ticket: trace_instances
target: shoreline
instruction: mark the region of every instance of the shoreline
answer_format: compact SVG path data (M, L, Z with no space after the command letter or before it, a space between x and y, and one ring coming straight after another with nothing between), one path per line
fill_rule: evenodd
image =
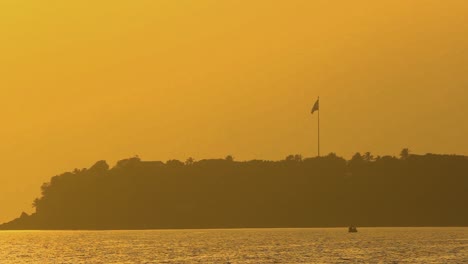
M278 229L287 230L314 229L347 229L347 226L340 226L338 227L259 227L229 228L162 228L158 229L153 228L145 229L0 229L0 232L6 231L33 232L63 231L127 231L194 231L205 230L209 231L222 230L266 230L273 229L280 230ZM468 226L363 226L361 227L357 226L358 230L363 229L388 229L392 228L401 229L435 229L458 228L468 228Z

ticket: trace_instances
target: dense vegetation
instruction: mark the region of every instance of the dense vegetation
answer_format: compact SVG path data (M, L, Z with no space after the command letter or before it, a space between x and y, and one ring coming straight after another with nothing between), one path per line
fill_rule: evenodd
M62 174L53 178L42 186L42 196L34 201L36 212L31 215L23 214L17 219L0 226L4 229L135 229L158 228L220 228L243 227L315 227L356 225L361 226L468 226L468 157L452 155L410 155L407 150L403 150L400 158L388 156L374 158L369 152L361 156L358 152L349 162L333 154L323 157L302 159L301 155L291 156L281 161L270 161L256 160L241 162L234 161L230 155L224 159L202 160L195 162L192 158L186 161L170 160L165 163L142 161L136 157L120 161L111 170L105 161L100 161L90 168Z

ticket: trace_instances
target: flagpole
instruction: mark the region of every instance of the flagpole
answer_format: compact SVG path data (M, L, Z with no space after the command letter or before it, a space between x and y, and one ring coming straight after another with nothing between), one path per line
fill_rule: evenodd
M318 135L317 133L318 137L318 157L320 157L320 105L319 98L320 100L319 96L317 101L319 102L318 115Z
M317 130L318 128L317 139L317 157L320 157L320 101L319 103L320 97L318 97L317 100L314 105L311 112L313 115L315 111L318 111L318 116L317 120L318 124Z

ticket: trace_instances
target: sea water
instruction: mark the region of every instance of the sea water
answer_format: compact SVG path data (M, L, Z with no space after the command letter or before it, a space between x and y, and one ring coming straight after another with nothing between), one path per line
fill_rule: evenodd
M152 230L130 231L0 231L0 264L14 263L468 263L468 228L358 228L359 233L348 233L346 228L309 228L307 229L224 229L202 230Z

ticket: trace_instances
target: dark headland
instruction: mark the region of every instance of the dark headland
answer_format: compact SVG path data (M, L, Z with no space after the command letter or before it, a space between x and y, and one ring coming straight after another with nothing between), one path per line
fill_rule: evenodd
M400 157L384 156L375 158L369 153L362 155L358 153L349 161L332 154L321 157L303 159L300 155L290 156L280 161L269 161L257 160L238 162L231 158L194 161L190 159L184 162L173 160L163 163L142 161L137 157L119 161L111 170L105 161L100 161L88 169L77 170L53 177L49 182L42 185L42 196L34 201L35 212L30 215L24 213L18 218L2 225L0 229L153 229L176 228L310 227L361 226L468 226L468 157L455 155L411 155L404 149Z

